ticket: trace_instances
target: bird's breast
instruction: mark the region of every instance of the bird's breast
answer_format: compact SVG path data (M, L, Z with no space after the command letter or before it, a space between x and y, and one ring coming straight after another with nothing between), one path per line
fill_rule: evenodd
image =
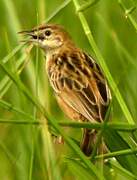
M47 57L46 62L46 70L49 77L50 78L54 75L52 74L57 74L63 67L64 64L61 58L59 58Z

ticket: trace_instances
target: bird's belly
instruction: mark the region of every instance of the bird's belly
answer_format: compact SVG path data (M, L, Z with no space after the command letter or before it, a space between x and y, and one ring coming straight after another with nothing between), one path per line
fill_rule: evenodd
M61 95L56 95L56 98L59 105L62 110L70 119L80 121L87 121L87 119L81 114L76 111L66 103L65 102L60 96Z

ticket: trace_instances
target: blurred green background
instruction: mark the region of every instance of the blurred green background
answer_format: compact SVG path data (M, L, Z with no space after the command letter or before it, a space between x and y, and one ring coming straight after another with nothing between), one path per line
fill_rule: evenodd
M66 179L95 179L87 169L86 167L81 166L81 163L74 160L75 155L71 148L66 145L56 144L52 144L54 138L50 138L47 125L17 124L20 121L30 121L29 116L41 119L42 117L38 110L28 98L24 95L19 87L11 80L0 65L0 143L0 180L27 180ZM96 60L96 56L87 39L77 15L73 1L53 0L33 0L29 1L25 0L1 0L0 7L0 54L1 62L7 61L5 64L9 72L17 75L27 88L32 96L36 96L55 121L64 121L69 120L60 110L53 95L52 89L49 86L44 66L45 60L42 52L35 47L31 52L27 53L28 47L26 46L21 48L15 55L11 57L11 53L16 48L20 46L21 39L17 33L22 30L30 29L38 25L47 22L50 16L50 23L62 24L71 35L78 47L91 54ZM93 6L88 8L83 12L86 18L92 32L95 40L116 83L136 124L137 108L137 36L135 27L132 24L121 7L117 0L100 0ZM104 179L134 179L135 177L130 174L124 168L114 161L115 165L109 164L101 166L97 164L96 166L102 168L102 174L104 174ZM112 103L111 122L128 123L112 91L113 100ZM78 141L81 136L81 129L66 129L68 136ZM131 134L125 133L120 136L128 143L131 148L136 147L135 139L131 141ZM136 6L137 2L132 0L123 0L122 2L127 9ZM137 10L132 11L132 19L137 20ZM86 0L79 0L80 4L86 3ZM11 120L13 123L6 123ZM19 74L18 70L22 71ZM125 164L127 163L125 159Z

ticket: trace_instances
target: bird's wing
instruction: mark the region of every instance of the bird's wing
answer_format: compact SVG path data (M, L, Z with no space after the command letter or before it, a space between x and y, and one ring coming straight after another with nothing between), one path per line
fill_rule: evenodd
M63 100L66 103L72 108L76 111L81 114L87 119L90 121L99 121L103 120L111 97L110 96L110 92L108 87L107 82L100 68L96 62L89 56L85 53L79 52L80 53L68 55L70 56L65 55L58 57L57 62L58 65L56 69L51 74L50 81L55 91Z

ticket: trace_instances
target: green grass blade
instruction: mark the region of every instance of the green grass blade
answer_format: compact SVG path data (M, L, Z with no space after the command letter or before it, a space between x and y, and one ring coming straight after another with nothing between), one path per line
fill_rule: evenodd
M105 20L101 14L97 13L96 15L102 25L105 29L107 33L112 40L115 44L117 46L118 52L119 53L120 51L123 55L124 53L124 55L128 61L132 66L132 67L137 69L137 65L135 61L134 60L134 59L130 53L125 47L124 45L120 40L118 36L115 32L115 31Z
M126 178L129 180L133 180L137 179L137 176L136 176L130 172L120 166L119 165L119 164L113 161L110 161L106 164L108 164L108 166L119 172L121 174Z
M103 135L108 148L109 148L111 152L116 151L125 150L130 148L130 147L120 135L114 130L106 130ZM118 161L122 166L123 167L129 171L133 172L132 173L137 175L137 170L136 172L137 166L137 156L134 154L129 154L131 155L116 156L116 158Z
M56 10L54 10L54 12L43 22L46 23L47 23L51 20L63 10L71 1L72 0L68 0L64 1L59 7L58 6Z
M118 2L124 11L126 18L128 18L130 21L136 32L137 30L137 24L135 20L134 19L131 14L136 8L135 6L134 6L129 9L127 9L122 0L118 0Z
M103 155L98 155L94 158L96 159L100 159L101 158L106 159L118 156L128 155L132 154L136 154L137 153L137 149L126 149L124 150L116 151L111 153L101 154Z
M66 162L68 167L73 175L76 179L81 180L93 179L95 178L92 173L91 173L89 169L86 168L76 160L75 160L71 158L66 158L65 161Z
M21 110L20 109L15 107L11 104L1 99L0 100L0 107L7 109L9 111L15 112L22 115L23 116L29 119L33 120L33 117L25 112Z
M47 175L49 179L61 180L62 179L60 175L60 172L58 166L58 162L57 162L54 150L54 147L52 143L51 136L48 129L48 127L46 124L41 127L42 128L41 135L42 133L43 143L43 152L46 164L47 172L48 174Z

